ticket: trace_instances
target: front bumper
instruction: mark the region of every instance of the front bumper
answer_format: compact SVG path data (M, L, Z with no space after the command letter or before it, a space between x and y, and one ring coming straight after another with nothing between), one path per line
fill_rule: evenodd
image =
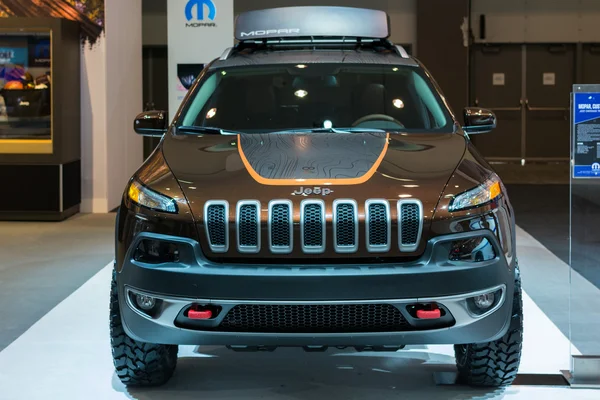
M409 263L365 265L231 265L211 263L203 257L198 244L193 240L147 233L141 233L133 242L117 278L123 324L127 334L138 341L167 344L255 346L387 346L421 344L455 344L488 342L503 336L509 326L515 278L513 265L509 265L493 233L489 231L475 231L439 237L430 241L422 258ZM386 332L338 333L295 333L223 332L218 330L219 319L207 323L206 329L193 329L181 327L175 320L192 304L215 305L222 309L221 316L237 305L261 304L282 305L389 304L399 309L410 324L419 325L413 330ZM448 260L449 241L485 235L496 249L497 259L478 263L452 262ZM149 238L177 242L182 250L179 263L154 265L143 264L133 260L132 253L140 241ZM450 313L454 320L451 326L440 328L423 326L406 312L407 306L416 303L437 303ZM497 290L502 290L501 300L485 315L477 316L470 312L466 303L467 298ZM160 308L151 318L136 308L129 295L131 291L152 296L162 301Z

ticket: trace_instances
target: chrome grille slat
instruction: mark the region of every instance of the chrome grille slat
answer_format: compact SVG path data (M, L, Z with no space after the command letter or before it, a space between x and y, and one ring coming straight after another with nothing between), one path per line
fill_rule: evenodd
M236 216L236 224L238 251L241 253L258 253L261 247L260 242L260 202L252 200L245 200L237 203Z
M269 247L271 252L275 254L288 254L292 252L293 248L293 206L291 201L287 200L274 200L269 203L268 215L269 237Z
M207 238L211 251L218 253L224 253L228 251L229 247L229 205L227 201L223 200L213 200L205 203L204 212L204 218Z
M352 253L358 251L358 207L356 201L349 199L339 199L334 201L333 206L333 224L334 246L336 252L341 253Z
M411 252L417 249L422 235L423 217L423 207L420 200L403 200L398 202L398 215L399 237L399 247L402 252Z
M388 252L391 247L391 242L390 238L391 234L391 219L389 201L382 199L373 199L367 201L365 207L366 247L368 251L373 253L384 252Z
M325 204L323 200L303 200L301 203L301 210L300 214L301 218L300 224L302 249L304 253L311 254L319 254L325 251L326 226L325 213Z

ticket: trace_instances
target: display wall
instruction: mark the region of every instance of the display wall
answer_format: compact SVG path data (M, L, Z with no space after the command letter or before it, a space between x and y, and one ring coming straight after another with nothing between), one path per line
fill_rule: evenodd
M51 55L52 31L46 29L24 32L1 29L0 34L0 154L19 152L52 154L53 150L52 142L53 137L51 115L51 103L52 93L51 76L52 62Z
M81 29L81 172L82 177L81 188L82 201L81 208L82 212L107 212L117 207L127 180L143 160L141 139L132 130L132 120L142 109L142 79L141 0L0 0L0 17L45 17L66 18L79 22Z

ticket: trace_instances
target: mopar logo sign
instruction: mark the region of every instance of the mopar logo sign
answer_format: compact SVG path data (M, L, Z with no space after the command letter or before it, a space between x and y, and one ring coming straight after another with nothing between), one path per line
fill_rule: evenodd
M214 21L216 17L217 9L214 0L189 0L186 5L185 10L185 16L187 20L186 27L213 27L217 25L213 22L191 22L192 20L201 21L209 20ZM208 14L204 13L208 10Z

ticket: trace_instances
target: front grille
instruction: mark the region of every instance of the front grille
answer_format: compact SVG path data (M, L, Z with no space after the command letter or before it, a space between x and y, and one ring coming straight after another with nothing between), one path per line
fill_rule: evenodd
M372 252L389 252L390 246L391 222L388 202L384 200L373 200L368 202L367 201L366 212L367 248Z
M333 205L334 213L333 227L335 240L334 244L336 252L345 253L355 252L358 247L358 215L357 204L352 200L336 200Z
M224 201L213 201L211 202L207 202L205 208L205 223L209 244L213 252L226 252L228 249L228 203Z
M243 201L238 203L237 210L237 228L238 250L243 253L256 253L260 251L260 203L256 201Z
M269 206L269 228L270 250L274 253L290 253L293 248L292 240L293 234L292 203L286 200L281 200L277 201L272 201Z
M228 332L294 333L343 333L366 332L389 332L410 330L410 326L397 308L389 304L343 304L321 305L278 305L252 304L250 305L237 305L228 312L219 326L217 330Z
M418 201L410 200L408 201L402 201L398 203L398 215L400 231L399 237L400 241L399 246L402 251L414 251L418 246L421 234L422 226L422 204Z
M229 251L229 229L235 229L235 234L230 235L236 243L238 252L258 255L265 246L271 254L292 254L295 240L305 254L320 254L326 251L326 243L330 242L337 253L357 253L361 244L369 253L382 253L391 251L392 233L392 219L397 217L390 212L390 203L384 199L367 200L364 205L364 230L359 224L360 220L358 203L352 199L336 199L328 210L323 200L304 199L300 203L300 211L294 209L294 203L290 200L272 200L268 207L267 227L261 225L266 219L260 215L262 211L260 202L255 200L241 200L235 206L235 224L229 221L229 204L225 201L219 200L207 202L204 209L204 217L207 240L212 252L225 253ZM423 227L423 207L420 201L414 199L397 201L397 210L398 240L393 239L401 252L414 252L420 244ZM325 232L332 232L332 239L327 240ZM300 236L295 239L295 226ZM269 244L261 247L263 239ZM360 235L364 235L365 239L360 239ZM326 215L331 219L326 221Z
M301 202L301 217L302 215L301 227L302 247L305 253L322 253L325 249L325 207L323 201L309 200Z

